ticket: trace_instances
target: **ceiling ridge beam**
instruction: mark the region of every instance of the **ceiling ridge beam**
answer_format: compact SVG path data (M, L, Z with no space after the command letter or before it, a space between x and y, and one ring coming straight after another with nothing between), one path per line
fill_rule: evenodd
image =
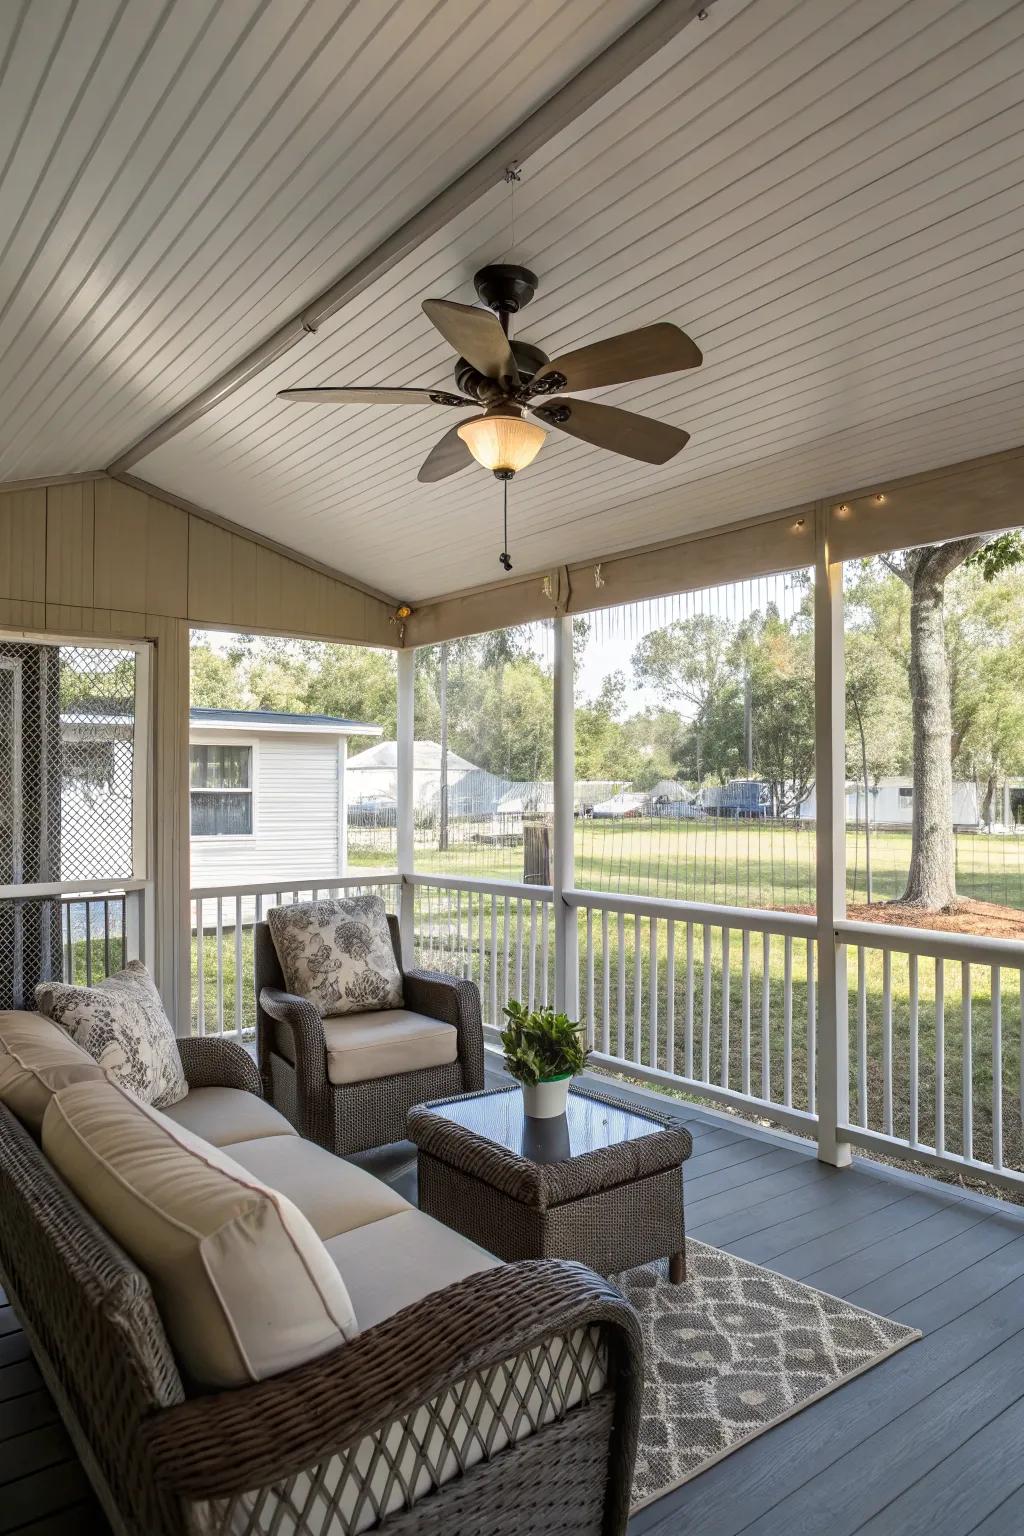
M703 16L715 0L660 0L481 157L378 246L220 377L115 458L107 470L115 479L207 413L319 327L503 179L506 168L529 158L660 50L698 16Z

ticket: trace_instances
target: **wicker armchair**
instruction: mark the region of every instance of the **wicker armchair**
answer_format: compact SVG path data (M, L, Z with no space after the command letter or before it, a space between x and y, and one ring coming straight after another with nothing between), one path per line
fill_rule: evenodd
M479 992L473 983L434 971L403 970L403 989L406 1009L452 1025L458 1034L458 1054L455 1062L352 1083L332 1083L328 1078L325 1026L318 1010L307 1000L284 991L284 979L267 923L255 924L255 976L259 1067L267 1099L307 1138L343 1157L405 1138L407 1110L418 1103L482 1089L484 1082L484 1052ZM403 969L397 919L389 914L388 923L399 970Z
M113 1528L126 1536L263 1536L287 1530L295 1536L351 1536L368 1529L395 1536L621 1536L626 1527L642 1385L642 1349L636 1315L613 1286L579 1265L542 1261L491 1268L433 1293L364 1331L339 1349L279 1376L227 1392L198 1395L183 1382L146 1277L79 1203L18 1119L0 1105L0 1275ZM238 1087L252 1082L252 1063L233 1041L182 1041L182 1057L192 1087Z

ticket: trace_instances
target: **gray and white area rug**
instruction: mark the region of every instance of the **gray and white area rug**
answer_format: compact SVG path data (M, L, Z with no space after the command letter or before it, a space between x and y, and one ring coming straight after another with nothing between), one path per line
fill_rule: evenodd
M921 1337L919 1332L698 1241L687 1240L687 1281L677 1287L667 1280L667 1261L638 1268L614 1277L639 1314L644 1336L646 1375L643 1411L633 1493L635 1510L680 1485L742 1445Z

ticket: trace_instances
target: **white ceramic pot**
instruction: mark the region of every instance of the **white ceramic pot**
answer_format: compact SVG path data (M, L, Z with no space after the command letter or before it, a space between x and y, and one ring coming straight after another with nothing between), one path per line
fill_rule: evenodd
M560 1078L540 1082L535 1085L522 1085L524 1110L527 1117L535 1119L546 1119L565 1115L571 1076L568 1074Z

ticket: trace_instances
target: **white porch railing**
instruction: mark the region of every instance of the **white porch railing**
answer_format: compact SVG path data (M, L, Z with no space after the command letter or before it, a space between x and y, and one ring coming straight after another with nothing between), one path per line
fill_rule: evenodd
M566 916L578 934L578 972L565 1000L585 1022L595 1063L658 1087L685 1091L725 1105L752 1110L806 1135L820 1134L817 1071L821 1031L828 1027L819 990L818 923L812 916L570 889L563 893ZM849 1010L836 1026L849 1034L850 1111L838 1137L856 1146L977 1174L1019 1189L1024 1183L1024 1079L1020 1051L1024 973L1024 944L842 920L834 931L848 958ZM555 916L552 888L394 871L343 878L193 890L193 1019L198 1031L246 1033L255 1023L251 925L271 904L370 890L380 891L391 911L406 910L414 964L470 978L479 987L487 1037L494 1042L510 997L543 1006L555 996Z

